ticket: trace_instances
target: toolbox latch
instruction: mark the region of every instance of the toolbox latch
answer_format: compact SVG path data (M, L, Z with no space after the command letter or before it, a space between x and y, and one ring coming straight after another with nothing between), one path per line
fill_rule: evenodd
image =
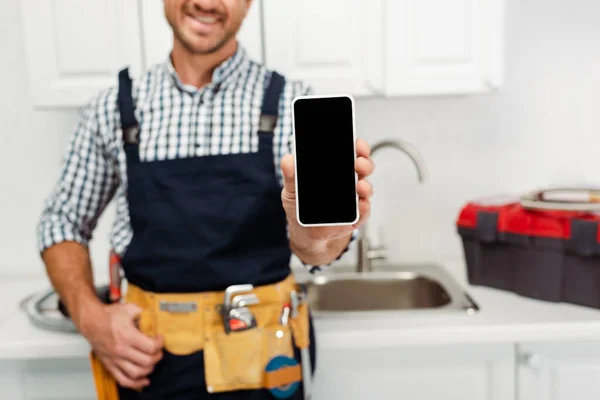
M596 254L598 251L599 246L597 242L598 221L592 221L577 219L572 219L570 228L571 234L567 244L567 248L576 253L583 256L590 256Z
M480 241L488 243L493 242L497 239L497 229L498 213L489 211L479 211L477 217L477 228L476 226L477 235Z

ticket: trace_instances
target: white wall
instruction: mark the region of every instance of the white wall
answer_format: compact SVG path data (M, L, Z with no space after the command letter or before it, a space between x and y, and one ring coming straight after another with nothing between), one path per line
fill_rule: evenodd
M422 186L417 183L415 169L405 156L387 149L376 156L377 171L372 180L375 186L373 226L382 225L391 258L396 261L460 261L462 257L459 239L455 233L454 222L461 206L466 200L497 193L520 192L549 184L568 182L600 183L599 131L600 67L600 23L600 3L595 0L521 0L507 2L507 32L506 83L500 92L484 96L382 100L359 100L357 106L359 135L371 141L387 137L401 137L416 146L427 161L429 178ZM48 112L32 111L26 78L18 1L4 2L0 20L0 46L3 56L0 66L0 85L3 94L0 110L0 122L4 130L0 153L2 192L0 199L0 248L1 254L0 273L39 274L44 272L35 248L35 227L42 202L56 179L63 148L76 119L76 111ZM113 212L112 207L100 223L91 251L100 276L105 279L108 228Z
M429 166L430 180L421 186L417 184L415 171L406 157L389 150L376 155L377 171L373 181L376 189L374 225L385 214L384 233L393 260L462 260L461 245L454 226L460 208L466 200L501 193L517 193L553 184L586 182L600 186L600 90L600 2L593 0L507 0L506 83L498 93L483 96L400 100L371 100L358 102L358 127L362 136L375 140L388 136L404 138L418 148Z

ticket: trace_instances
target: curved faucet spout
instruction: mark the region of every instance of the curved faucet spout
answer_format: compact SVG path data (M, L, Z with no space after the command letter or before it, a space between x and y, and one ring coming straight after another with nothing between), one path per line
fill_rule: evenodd
M371 247L371 241L367 234L367 223L365 223L360 230L357 242L357 272L362 273L368 271L372 271L372 267L371 262L376 259L385 259L386 255L385 248L381 245L375 248ZM391 140L385 140L375 143L371 148L371 157L381 149L390 147L402 151L408 155L417 169L418 180L422 183L426 178L426 166L423 158L413 145L400 139L393 139Z
M409 156L415 167L417 171L418 179L422 184L426 178L427 174L426 165L423 158L414 146L407 142L403 140L399 139L392 139L390 140L385 140L375 143L371 148L371 157L373 157L375 153L384 148L392 147L404 152Z

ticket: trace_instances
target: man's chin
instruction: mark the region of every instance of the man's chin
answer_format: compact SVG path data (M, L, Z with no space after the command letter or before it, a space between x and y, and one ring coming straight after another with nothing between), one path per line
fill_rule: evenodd
M191 39L187 39L181 40L183 45L190 53L197 54L210 54L216 52L224 45L225 41L221 40L209 39L206 40L202 39L198 40L197 38Z

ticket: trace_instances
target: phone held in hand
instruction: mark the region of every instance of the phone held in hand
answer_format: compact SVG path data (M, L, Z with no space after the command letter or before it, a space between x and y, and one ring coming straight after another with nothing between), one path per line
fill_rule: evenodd
M358 178L355 169L356 156L355 103L352 95L313 95L299 96L293 99L292 115L293 129L297 215L298 223L303 226L327 226L354 225L359 219L359 201L356 188Z

